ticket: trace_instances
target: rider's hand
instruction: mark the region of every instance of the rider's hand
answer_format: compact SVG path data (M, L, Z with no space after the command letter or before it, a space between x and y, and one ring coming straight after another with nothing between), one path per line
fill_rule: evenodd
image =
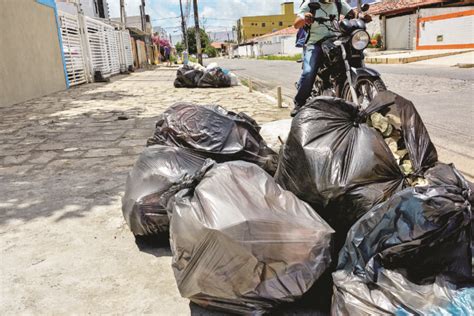
M314 23L314 17L312 13L308 12L304 15L305 24L310 25L310 24Z
M362 18L362 20L366 23L370 23L372 21L372 17L371 16L367 14L368 15L364 15Z

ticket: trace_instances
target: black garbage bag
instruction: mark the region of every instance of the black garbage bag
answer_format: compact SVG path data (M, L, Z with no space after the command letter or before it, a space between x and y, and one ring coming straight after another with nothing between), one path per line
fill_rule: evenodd
M170 238L173 260L172 265L180 294L203 306L223 310L227 312L260 314L280 303L293 301L306 292L331 263L330 246L333 230L317 214L310 206L276 184L273 178L256 165L241 161L234 161L216 165L207 172L196 188L179 192L169 203L171 215Z
M409 313L426 315L429 308L446 309L449 302L465 295L474 295L474 288L467 292L462 289L474 286L472 272L472 227L473 219L470 201L472 194L469 183L450 165L438 164L426 174L436 185L408 188L375 207L366 214L350 229L344 246L339 255L338 270L333 276L335 286L332 313L338 315L379 314L383 312L395 313L401 307ZM471 311L474 304L471 300Z
M319 211L321 216L336 230L336 249L340 249L345 239L346 233L353 223L372 207L409 185L411 178L419 177L437 161L437 154L419 115L411 102L389 91L378 94L366 110L360 110L352 104L341 99L325 97L317 98L303 107L293 120L289 136L283 148L276 174L277 182ZM379 131L367 123L372 114L379 113L395 115L400 121L399 142L403 144L411 162L413 171L409 177L404 173L383 136Z
M260 128L256 122L244 113L237 114L226 110L218 105L199 105L191 103L176 103L158 117L155 130L154 136L148 140L147 145L156 144L189 148L218 162L222 162L234 160L243 160L257 164L271 174L275 172L278 158L276 153L269 148L259 133Z
M134 166L127 179L125 193L122 199L122 209L124 217L127 223L134 235L143 236L148 236L168 232L169 228L169 221L166 209L168 201L175 192L179 191L182 185L187 186L196 174L205 164L205 158L187 149L157 145L146 148L140 156Z
M203 75L200 79L198 83L198 87L203 88L213 88L230 87L231 85L231 77L223 72L223 71L220 67L216 67L205 71Z
M474 314L474 289L473 285L458 286L447 281L442 277L438 277L433 284L420 285L410 282L403 275L396 271L380 269L378 273L377 283L368 281L361 277L343 270L333 272L333 280L335 286L331 311L331 316L353 316L386 315L408 316L413 315L425 315L429 316L446 315L469 316Z
M201 78L204 74L204 71L196 69L188 65L184 65L178 69L177 72L177 76L174 82L174 86L177 88L193 88L197 87L199 82Z

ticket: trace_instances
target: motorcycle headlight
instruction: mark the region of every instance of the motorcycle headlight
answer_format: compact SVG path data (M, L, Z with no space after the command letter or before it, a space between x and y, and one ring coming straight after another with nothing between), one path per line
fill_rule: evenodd
M365 31L359 30L354 33L351 40L352 46L357 50L361 50L365 49L368 45L370 40L370 38L369 34Z

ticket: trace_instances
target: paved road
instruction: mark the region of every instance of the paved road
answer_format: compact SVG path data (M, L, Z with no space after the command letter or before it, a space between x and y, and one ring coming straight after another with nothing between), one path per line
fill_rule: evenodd
M369 65L381 73L388 88L414 102L430 133L431 138L437 147L441 160L447 162L454 162L456 166L472 179L474 178L474 143L472 130L474 123L474 69L462 69L444 66L422 65L411 65ZM289 100L295 95L294 82L300 77L301 65L291 61L269 61L242 59L217 59L218 64L231 70L241 77L251 77L257 87L270 93L278 86L282 87L283 93Z

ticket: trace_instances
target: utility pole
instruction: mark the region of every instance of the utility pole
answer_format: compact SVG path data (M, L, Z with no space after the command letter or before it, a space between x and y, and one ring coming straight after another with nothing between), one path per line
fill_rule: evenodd
M126 28L127 21L126 16L124 0L120 0L120 14L122 26L122 29L125 30Z
M142 31L146 33L145 38L145 52L148 63L149 64L151 64L152 53L149 49L149 45L151 44L151 34L147 34L146 23L146 19L145 4L145 0L141 0L141 5L139 6L141 19Z
M187 34L186 25L183 13L182 2L182 0L179 1L180 5L181 21L182 32L183 34L183 41L185 46L185 50L188 51L188 41Z
M362 4L362 0L357 0L357 9L360 15Z
M198 7L197 0L193 0L193 7L195 23L196 44L197 48L197 55L199 64L203 65L202 56L201 42L200 33L199 20L198 11Z
M146 28L145 5L145 0L141 0L141 5L139 6L140 10L140 14L141 20L142 31L146 32Z

